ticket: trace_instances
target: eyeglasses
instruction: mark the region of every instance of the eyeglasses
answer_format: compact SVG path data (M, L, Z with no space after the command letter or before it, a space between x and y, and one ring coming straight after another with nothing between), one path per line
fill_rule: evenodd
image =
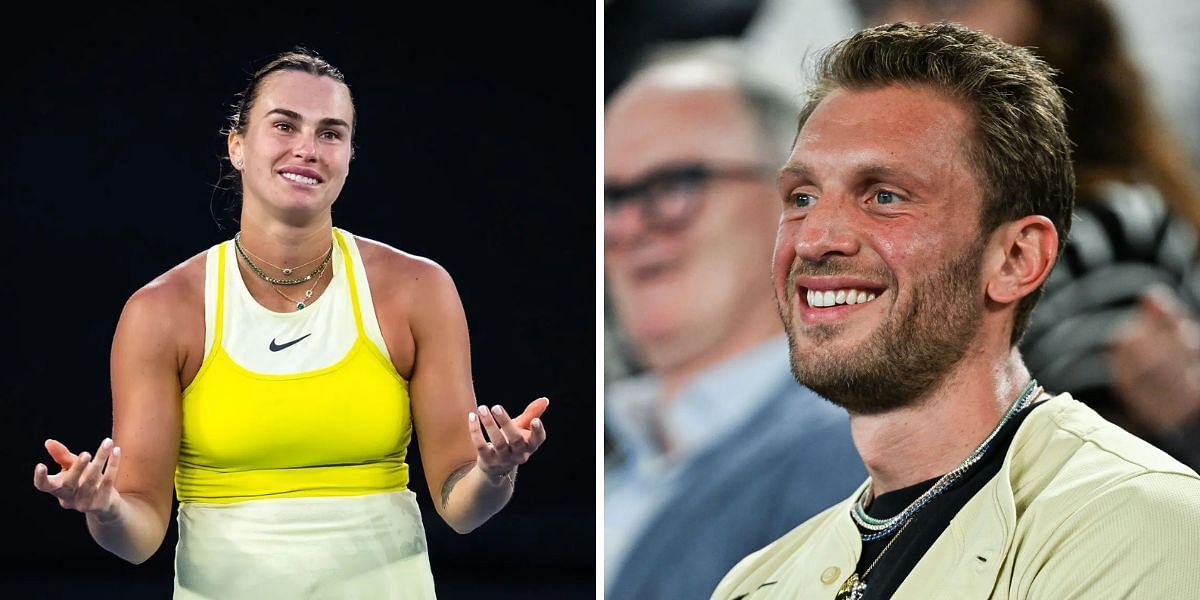
M742 180L764 180L770 172L768 168L757 165L737 165L717 166L700 163L685 163L666 166L655 170L638 180L624 185L606 183L604 189L605 215L605 241L607 246L627 237L634 227L633 215L640 214L644 228L661 232L671 232L683 229L695 215L698 201L712 181L719 179ZM624 209L629 205L635 205L641 210L633 211Z

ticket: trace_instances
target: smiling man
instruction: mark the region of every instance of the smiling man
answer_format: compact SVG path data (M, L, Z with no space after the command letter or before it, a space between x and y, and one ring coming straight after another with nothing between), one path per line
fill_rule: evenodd
M1030 376L1016 347L1069 229L1074 186L1062 99L1042 63L1026 51L954 25L915 26L900 24L868 29L834 46L819 63L816 85L800 115L800 132L778 182L783 206L773 261L776 302L789 338L794 377L849 412L855 444L870 477L853 495L740 562L723 580L713 598L1049 598L1186 597L1200 588L1195 552L1200 533L1200 477L1183 465L1103 419L1065 393L1051 397Z
M772 234L781 215L772 180L792 141L797 104L754 75L749 62L734 46L710 42L678 49L641 69L607 104L605 118L605 272L607 288L624 331L647 370L606 387L606 427L617 448L605 464L605 595L611 599L667 600L708 597L723 574L740 559L850 492L865 474L852 445L845 415L791 379L786 354L787 342L773 305L769 270Z

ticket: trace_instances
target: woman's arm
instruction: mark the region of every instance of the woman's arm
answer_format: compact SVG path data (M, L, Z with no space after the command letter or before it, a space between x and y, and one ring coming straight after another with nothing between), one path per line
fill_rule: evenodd
M89 531L99 545L133 564L144 562L159 548L167 530L173 491L173 475L180 437L180 346L173 334L183 326L175 320L181 308L173 301L178 292L158 281L139 291L127 303L118 324L112 348L111 369L114 415L113 439L103 441L94 458L86 452L76 456L59 442L47 439L46 448L63 471L51 476L41 463L35 467L34 486L57 497L63 507L85 513Z
M516 466L525 462L545 438L545 428L538 419L548 403L545 399L536 400L521 416L511 420L502 408L498 413L476 405L471 376L469 340L464 312L458 293L448 273L435 263L423 262L419 273L411 280L419 290L412 297L410 325L416 347L411 381L413 414L426 479L439 514L456 532L465 533L476 528L504 507L512 494ZM485 430L491 444L483 438Z

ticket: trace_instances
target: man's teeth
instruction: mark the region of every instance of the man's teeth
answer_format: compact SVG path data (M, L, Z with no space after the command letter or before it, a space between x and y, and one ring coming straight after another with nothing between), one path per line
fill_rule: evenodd
M876 294L871 292L861 291L854 289L843 289L839 290L827 290L823 291L815 290L807 290L807 301L810 306L815 307L826 307L844 304L859 304L871 301L876 298Z
M308 185L315 185L319 182L316 179L307 177L293 173L286 172L281 174L283 177L296 182Z

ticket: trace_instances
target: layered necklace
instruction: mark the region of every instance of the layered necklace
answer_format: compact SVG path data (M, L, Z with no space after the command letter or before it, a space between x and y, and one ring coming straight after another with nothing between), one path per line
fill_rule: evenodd
M239 255L254 274L271 285L273 290L285 299L296 304L296 309L301 310L311 303L311 299L316 288L331 262L333 252L332 241L328 250L320 256L295 267L279 267L248 251L240 243L240 230L233 238L234 245ZM306 275L295 279L281 279L273 277L264 272L254 259L281 272L286 276L292 274L295 270L312 264L321 261L317 267ZM298 285L310 281L314 282L304 293L303 299L298 300L290 297L277 287Z
M898 514L888 519L877 519L867 514L865 506L873 497L870 482L853 504L851 516L857 526L866 532L860 535L864 542L877 540L892 534L896 534L860 577L856 571L844 582L835 596L835 600L859 600L866 589L866 577L911 521L916 513L960 479L968 470L982 459L993 440L1006 423L1032 403L1033 399L1040 395L1041 389L1035 378L1030 380L991 432L956 468L942 476L927 490Z

